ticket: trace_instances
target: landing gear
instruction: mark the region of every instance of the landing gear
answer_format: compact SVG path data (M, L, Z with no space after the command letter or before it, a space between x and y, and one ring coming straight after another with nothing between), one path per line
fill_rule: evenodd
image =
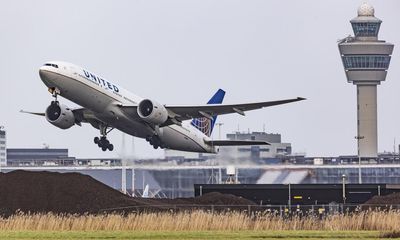
M99 138L100 137L95 137L94 139L94 143L98 145L102 150L103 151L108 151L106 150L113 151L114 148L113 144L110 143L106 136L109 132L113 130L113 128L107 131L108 127L104 125L101 124L100 127L100 131L102 136Z
M94 139L94 143L98 145L103 151L106 151L108 149L109 151L113 151L114 147L112 143L111 145L109 141L105 136L101 136L103 137L98 138L100 137L95 137Z
M51 93L54 98L54 102L57 103L58 103L57 97L60 93L60 90L58 88L53 87L51 88L50 88L47 90Z
M153 147L155 149L159 148L164 149L166 147L159 137L156 135L152 135L154 136L148 136L146 139L146 141L150 143Z

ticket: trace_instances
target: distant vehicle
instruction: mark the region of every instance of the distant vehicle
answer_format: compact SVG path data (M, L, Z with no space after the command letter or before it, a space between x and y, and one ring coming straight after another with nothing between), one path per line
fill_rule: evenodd
M114 147L107 138L107 134L113 129L117 129L130 135L145 139L155 148L165 148L184 151L210 153L218 153L218 146L253 145L269 145L264 141L220 140L212 140L210 137L218 115L236 113L243 115L246 111L304 100L304 98L299 98L275 101L238 104L221 104L225 94L224 90L219 89L206 105L187 106L183 105L163 105L151 99L145 99L135 95L115 84L87 70L70 63L55 61L44 63L39 72L40 78L48 88L54 99L44 113L24 112L41 116L45 116L48 122L62 129L67 129L75 125L81 126L81 123L88 123L100 130L100 137L95 137L94 142L104 151L108 150L112 151ZM72 109L58 102L58 95L70 100L84 108Z

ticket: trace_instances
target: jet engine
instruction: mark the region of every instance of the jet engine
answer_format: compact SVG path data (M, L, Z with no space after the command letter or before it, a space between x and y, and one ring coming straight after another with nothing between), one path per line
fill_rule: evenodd
M137 110L139 116L145 121L152 124L159 125L167 121L168 117L168 112L166 108L162 105L158 103L148 99L143 99L139 104Z
M45 115L48 122L49 122L55 126L62 129L67 129L71 127L75 124L75 118L74 114L71 109L64 105L57 103L59 102L53 101L50 105L46 110Z

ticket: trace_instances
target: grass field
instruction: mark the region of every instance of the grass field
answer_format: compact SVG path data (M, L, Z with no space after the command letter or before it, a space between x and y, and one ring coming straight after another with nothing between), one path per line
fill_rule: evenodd
M90 232L84 231L0 231L0 239L46 239L50 240L55 239L205 239L209 240L214 239L311 239L380 239L381 232L377 231L88 231Z

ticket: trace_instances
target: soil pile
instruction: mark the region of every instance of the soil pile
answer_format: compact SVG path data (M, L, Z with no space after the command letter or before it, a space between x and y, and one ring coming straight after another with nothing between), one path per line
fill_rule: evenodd
M67 213L73 213L96 212L102 209L106 208L144 204L140 201L136 201L130 198L100 182L88 176L77 173L36 172L22 171L19 170L8 173L0 173L0 214L12 214L18 210L24 212L44 212Z
M34 172L19 170L7 173L0 173L0 215L11 215L17 211L21 211L25 213L32 212L76 213L97 213L104 210L121 209L128 211L135 211L134 206L142 206L141 209L146 205L148 209L155 210L158 207L150 207L159 205L161 210L169 205L254 205L253 202L237 196L218 193L209 193L196 198L166 199L131 198L112 188L96 180L89 176L78 173Z
M375 196L363 204L369 205L368 204L390 205L400 204L400 193L393 193L383 196Z

